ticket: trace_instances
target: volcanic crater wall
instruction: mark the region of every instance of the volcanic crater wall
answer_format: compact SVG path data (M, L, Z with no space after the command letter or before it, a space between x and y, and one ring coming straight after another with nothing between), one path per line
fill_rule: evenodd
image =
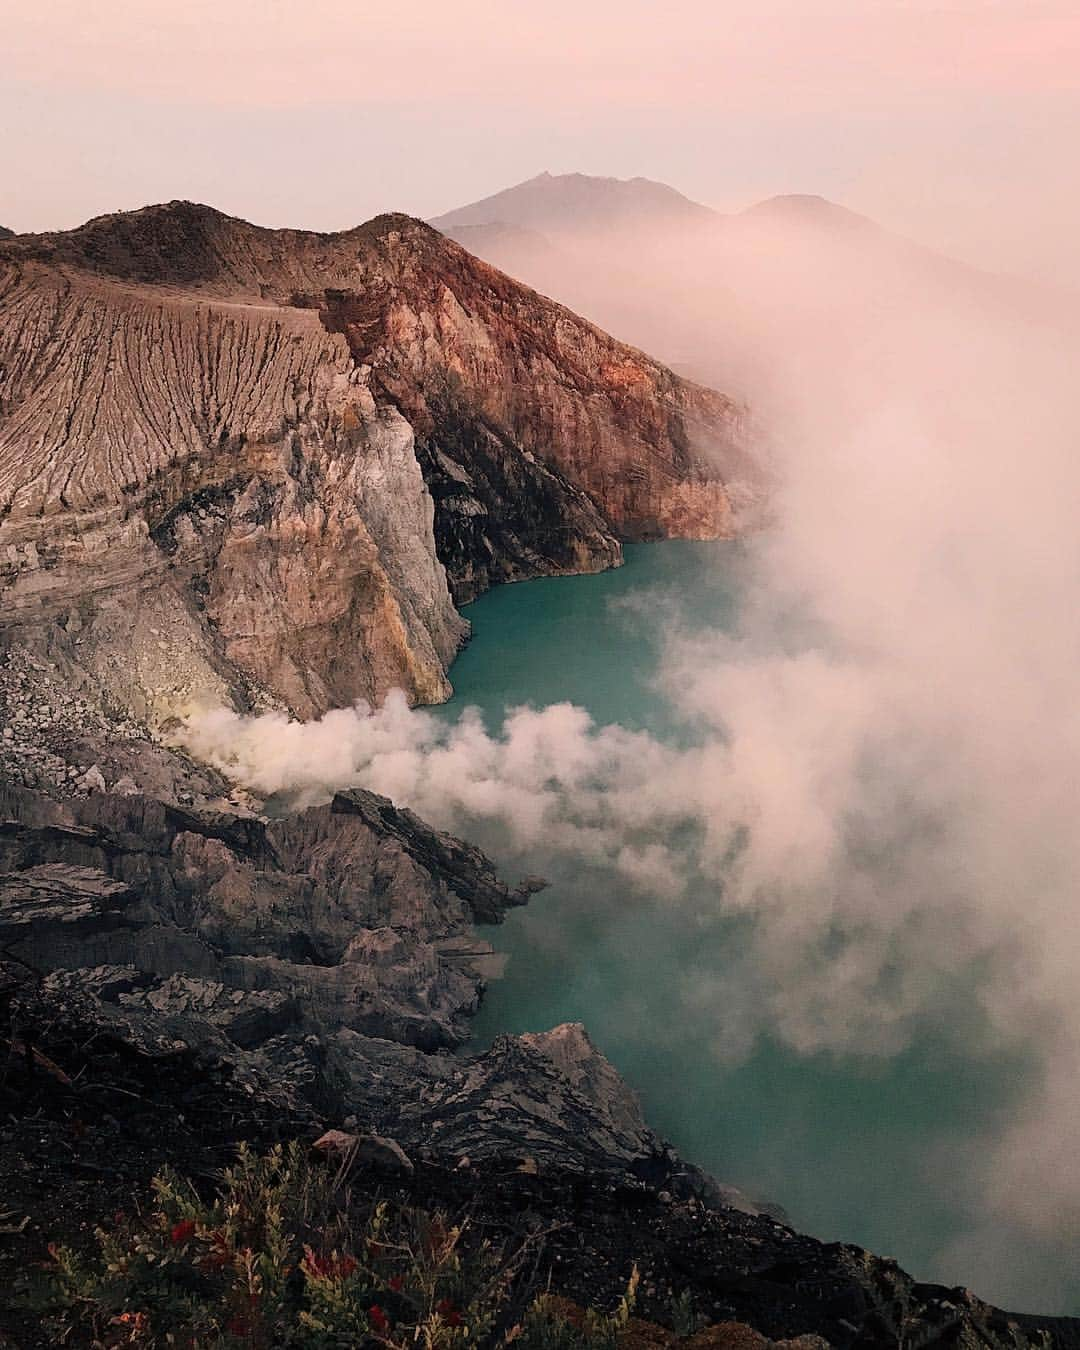
M621 537L717 537L738 528L733 504L754 496L759 475L746 450L741 410L721 395L680 381L666 369L485 265L419 222L392 215L336 236L260 229L203 207L175 203L93 221L70 234L17 237L0 245L0 640L36 641L111 692L122 706L158 727L197 705L284 706L303 717L400 686L413 701L439 701L450 692L445 672L468 628L454 608L497 581L617 564Z

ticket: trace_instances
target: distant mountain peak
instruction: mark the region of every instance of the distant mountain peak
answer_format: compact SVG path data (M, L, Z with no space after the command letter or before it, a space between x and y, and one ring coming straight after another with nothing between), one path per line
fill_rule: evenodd
M572 173L554 175L547 170L494 194L434 218L430 223L442 231L463 227L496 224L553 234L585 228L632 224L649 225L707 220L716 213L662 183L640 176L627 179Z
M871 219L817 194L790 193L777 195L761 201L740 213L745 217L770 218L777 221L847 228L880 229Z

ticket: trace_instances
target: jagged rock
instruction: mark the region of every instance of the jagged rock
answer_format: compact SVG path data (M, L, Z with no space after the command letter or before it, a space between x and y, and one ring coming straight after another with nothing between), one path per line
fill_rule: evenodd
M491 865L480 850L447 833L434 830L409 810L396 807L389 799L364 790L354 789L335 794L330 809L337 815L358 815L369 827L394 840L421 866L441 877L453 893L468 901L478 922L500 922L509 904L523 904L547 884L540 878L532 876L511 892L497 878Z
M582 1023L568 1023L544 1033L525 1034L518 1038L521 1044L548 1059L577 1091L596 1105L612 1123L613 1129L626 1137L644 1140L646 1127L638 1099L604 1056L598 1051Z
M56 989L76 988L98 1000L109 1003L118 1003L121 997L139 989L145 989L154 982L154 977L131 966L104 965L91 968L81 967L74 971L56 970L46 978L46 986Z
M558 1028L545 1036L499 1037L489 1051L470 1060L454 1062L451 1073L421 1087L417 1101L404 1107L397 1135L408 1140L420 1138L441 1155L476 1159L531 1156L542 1164L566 1165L566 1161L603 1170L616 1170L660 1152L662 1145L646 1126L634 1094L590 1042L580 1026ZM574 1043L575 1082L563 1071L560 1062L567 1041Z
M376 930L369 930L355 935L350 941L342 957L343 963L364 963L379 967L391 967L400 962L405 953L405 941L402 935L393 929L384 927Z
M60 808L35 794L10 788L0 794L0 866L0 932L17 933L48 969L77 965L133 966L172 983L129 999L130 1011L141 1005L174 1017L190 1014L224 1027L246 1045L256 1038L270 1008L279 1021L302 1003L306 1019L430 1049L462 1043L483 982L475 964L492 950L470 934L473 920L497 921L521 897L503 885L481 852L436 831L373 794L350 793L347 803L315 808L276 822L171 806L139 796L98 793ZM69 936L62 945L53 930L61 923Z
M249 991L229 987L219 982L176 974L153 986L120 994L117 1000L120 1005L128 1008L147 1007L165 1017L204 1021L221 1031L235 1045L246 1048L264 1043L299 1021L300 1011L297 1002L288 995L273 991Z
M357 1136L348 1132L336 1129L332 1129L323 1133L312 1145L313 1149L327 1156L334 1157L339 1159L348 1153L355 1144Z
M111 960L118 945L126 946L130 930L126 912L135 901L135 893L125 884L94 868L56 862L35 866L16 873L0 874L0 944L34 967L46 970L59 966L94 965Z
M403 1148L478 1159L532 1157L538 1165L616 1171L703 1193L698 1178L647 1129L636 1099L577 1024L540 1035L500 1038L488 1053L470 1059L446 1053L464 1042L483 987L482 962L492 949L471 931L475 920L496 921L538 883L512 891L500 882L485 855L369 792L343 793L331 803L272 822L100 792L61 805L10 785L0 798L0 940L47 972L51 994L81 1001L83 1019L96 1018L107 1034L154 1056L183 1054L226 1069L255 1092L280 1094L295 1107L365 1120L371 1134L397 1140Z

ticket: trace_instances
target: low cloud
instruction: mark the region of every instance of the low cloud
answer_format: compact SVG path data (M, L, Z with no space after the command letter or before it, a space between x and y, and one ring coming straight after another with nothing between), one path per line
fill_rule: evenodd
M686 858L666 841L671 830L701 815L689 786L700 751L677 753L650 736L614 726L597 727L585 710L567 703L510 711L498 735L488 734L478 710L467 710L455 724L408 706L403 695L395 690L378 710L362 702L303 725L278 712L250 718L223 709L202 714L189 721L185 739L191 751L260 794L286 794L296 806L324 800L338 787L361 785L409 806L438 826L461 829L471 820L493 821L504 828L509 847L517 852L539 850L570 853L610 867L652 893L675 895L685 887Z
M776 529L752 543L753 570L733 633L672 625L660 678L674 714L693 734L690 746L595 723L578 707L517 708L493 734L474 711L452 723L392 696L379 711L357 706L302 727L276 715L252 719L214 712L189 725L190 748L259 792L310 798L346 784L363 784L467 834L469 821L497 822L513 850L567 854L611 867L625 885L619 902L701 906L748 921L752 935L744 962L682 988L684 1017L715 1020L718 1055L746 1053L764 1032L799 1054L895 1056L929 1027L974 1055L1018 1051L1034 1064L1030 1090L1008 1118L977 1122L970 1152L947 1163L974 1219L945 1262L996 1279L996 1294L1062 1299L1067 1271L1036 1271L1021 1258L1025 1242L1065 1245L1080 1234L1080 712L1076 673L1080 654L1080 480L1075 385L1076 339L1036 318L968 313L893 292L874 320L807 344L806 303L787 341L780 324L767 341L784 395L773 411L784 463Z

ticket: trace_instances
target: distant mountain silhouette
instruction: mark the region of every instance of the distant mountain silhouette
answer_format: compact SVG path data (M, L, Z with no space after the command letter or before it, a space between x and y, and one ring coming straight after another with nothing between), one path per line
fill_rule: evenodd
M552 175L546 172L519 184L433 219L430 223L446 234L465 226L503 225L544 232L627 224L640 225L646 222L667 224L715 219L718 213L687 198L669 186L640 177L627 180L578 174Z
M882 228L871 219L817 194L780 194L755 204L739 213L740 218L781 222L821 228L875 230Z
M965 313L979 321L997 316L1076 329L1080 324L1080 297L1021 278L987 272L894 233L873 220L819 195L777 195L736 213L722 213L696 203L666 185L639 178L627 180L546 173L441 216L430 222L469 251L700 379L740 389L752 398L777 382L777 350L814 352L824 335L852 351L900 320L917 297L924 315Z

